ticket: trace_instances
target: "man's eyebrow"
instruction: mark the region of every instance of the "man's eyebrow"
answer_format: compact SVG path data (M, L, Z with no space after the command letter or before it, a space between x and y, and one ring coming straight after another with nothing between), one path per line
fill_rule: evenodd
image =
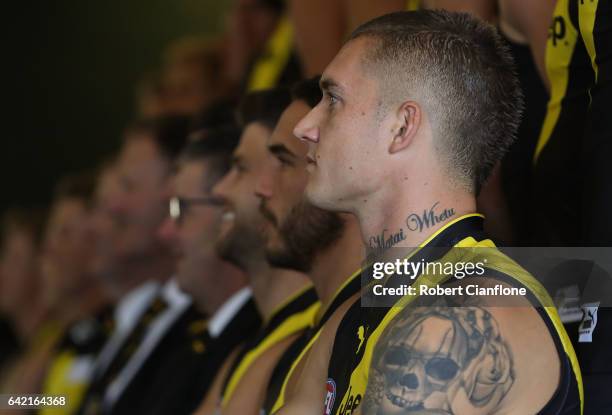
M277 156L283 155L288 156L292 158L296 158L297 156L293 153L284 145L279 143L274 143L276 144L271 144L268 146L268 150L273 154Z
M342 91L342 87L334 80L331 78L322 78L319 83L320 88L322 91L337 90Z

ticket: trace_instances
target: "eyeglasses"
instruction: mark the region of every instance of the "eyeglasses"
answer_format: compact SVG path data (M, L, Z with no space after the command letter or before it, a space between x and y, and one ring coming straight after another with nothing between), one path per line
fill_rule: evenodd
M223 201L219 198L212 196L205 196L207 197L193 198L188 198L172 197L169 201L169 214L172 219L176 221L180 221L181 217L185 215L189 207L193 205L218 206L223 206Z

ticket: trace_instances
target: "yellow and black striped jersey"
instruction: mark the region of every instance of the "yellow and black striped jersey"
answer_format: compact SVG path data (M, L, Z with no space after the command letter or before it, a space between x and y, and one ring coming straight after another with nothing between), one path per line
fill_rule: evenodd
M528 293L527 298L539 309L539 313L548 328L555 343L562 367L561 381L554 396L541 414L551 414L580 413L583 399L581 372L571 343L546 291L536 280L513 261L503 255L482 232L482 217L478 215L466 215L447 224L424 243L411 259L433 261L440 258L438 248L449 253L452 247L460 248L483 247L494 248L485 250L487 275L492 274L494 278L513 286L525 287ZM328 369L327 392L325 400L325 414L345 415L353 413L360 405L364 396L374 357L375 346L393 319L418 296L402 296L393 307L362 307L361 301L357 301L347 312L339 326L335 339ZM420 274L413 284L432 283ZM433 282L437 284L443 284L451 280L449 276ZM430 257L433 251L437 252L435 257Z

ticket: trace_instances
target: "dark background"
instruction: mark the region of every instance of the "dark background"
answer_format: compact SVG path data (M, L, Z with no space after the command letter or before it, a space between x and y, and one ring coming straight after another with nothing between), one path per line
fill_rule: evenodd
M5 83L4 95L8 110L5 114L0 161L2 190L1 211L8 207L37 206L46 204L57 180L64 174L94 168L98 162L117 148L122 129L134 114L134 86L144 73L159 63L162 50L170 42L185 35L217 33L223 27L223 14L230 0L46 0L30 2L14 2L3 10L3 44L2 58Z

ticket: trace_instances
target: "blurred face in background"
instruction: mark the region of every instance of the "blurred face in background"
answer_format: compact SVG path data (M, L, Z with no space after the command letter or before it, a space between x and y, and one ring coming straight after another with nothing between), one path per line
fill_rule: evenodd
M89 228L90 214L83 200L71 197L57 199L52 207L45 233L43 246L42 261L43 295L49 304L53 306L82 286L88 275L92 254L93 242Z
M25 307L32 307L38 288L38 275L37 271L38 251L32 233L27 228L16 226L10 226L3 238L0 256L0 311L15 316Z
M160 251L159 242L156 237L156 231L166 216L167 208L167 198L165 188L169 167L167 161L160 153L153 139L144 133L132 133L124 143L117 160L116 172L119 185L117 191L112 193L109 197L109 209L118 229L115 248L118 260L124 262L145 260Z
M259 0L235 0L229 19L232 28L238 28L240 32L244 35L244 41L247 42L249 50L256 53L262 49L270 36L273 32L279 17L277 13L265 4L265 1Z
M262 52L268 40L276 28L279 17L278 13L267 6L260 0L235 0L228 16L225 31L227 44L224 49L225 55L225 68L227 77L237 82L242 81L249 66L258 54Z
M168 218L159 231L160 237L171 246L178 259L176 278L181 289L197 298L206 298L206 288L215 283L213 273L207 271L218 261L215 248L215 243L218 233L221 214L220 204L216 199L212 199L210 190L211 186L210 167L206 161L198 160L196 161L186 161L180 164L179 168L172 181L174 197L173 201L178 205L173 207L173 218Z
M343 223L338 214L327 212L315 207L306 201L303 194L308 181L307 164L307 145L294 137L293 130L298 121L308 113L310 108L304 101L296 100L284 111L267 144L268 154L265 171L259 178L256 188L256 193L261 200L261 210L267 221L266 233L267 237L266 252L269 262L274 266L288 268L304 272L309 272L315 254L337 238L342 231Z
M258 252L262 255L261 248L264 242L262 235L264 220L259 207L259 201L253 190L265 164L268 154L265 146L271 131L261 123L250 123L244 130L240 142L233 155L231 169L217 184L213 190L214 195L223 200L224 205L221 226L217 243L218 252L220 256L244 269L245 267L244 261L249 253Z
M113 220L111 212L111 205L112 201L120 191L120 186L116 166L110 165L103 170L98 179L94 196L94 205L91 211L90 226L94 241L92 258L91 263L91 272L94 276L99 277L108 282L108 278L112 278L117 266L117 258L116 247L121 245L119 238L122 234L117 222Z
M216 97L213 93L217 87L211 84L211 79L207 74L203 63L197 62L178 62L172 64L167 67L164 73L163 84L163 109L166 114L175 114L194 115L201 111Z

